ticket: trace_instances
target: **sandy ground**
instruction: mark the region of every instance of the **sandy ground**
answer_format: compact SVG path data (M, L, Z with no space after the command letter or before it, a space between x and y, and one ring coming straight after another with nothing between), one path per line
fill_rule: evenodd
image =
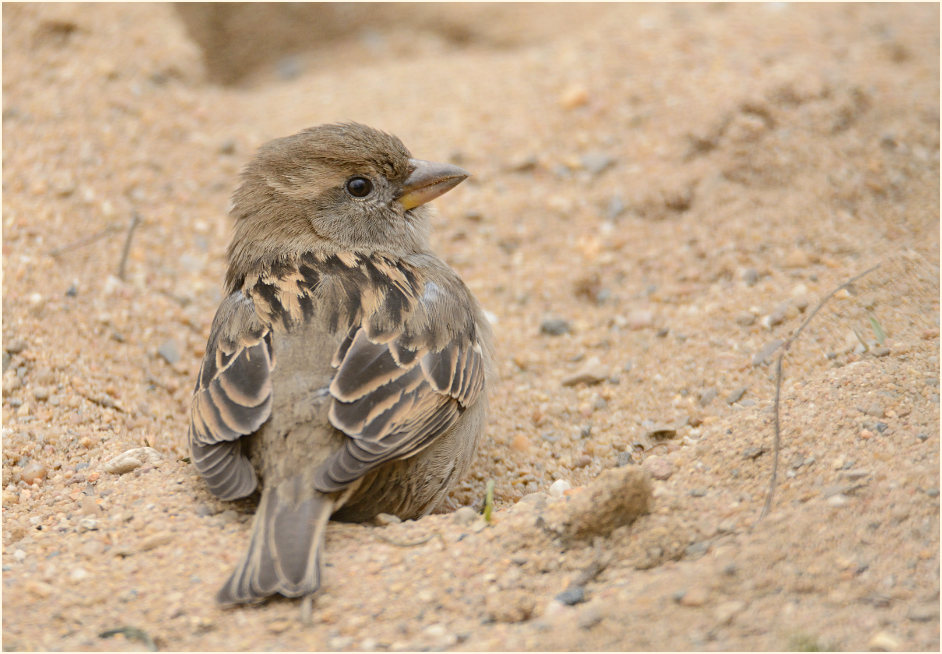
M937 5L644 5L399 7L332 15L333 31L312 49L238 51L257 29L260 44L291 43L311 13L278 21L241 16L230 25L165 5L4 5L3 9L3 646L5 650L348 650L672 650L939 650L939 9ZM224 209L240 168L262 142L322 122L352 119L394 132L421 158L459 162L474 176L438 202L434 246L464 277L493 317L500 363L487 444L442 513L411 523L329 527L326 582L305 625L294 600L224 611L211 598L246 544L252 505L215 502L188 462L184 439L189 396L219 295L230 226ZM881 266L828 302L785 357L779 487L770 514L757 524L772 466L773 352L835 287L875 265ZM496 511L489 525L479 516L488 480L495 482ZM122 468L111 459L142 446L154 449ZM121 253L134 215L139 218L120 280ZM292 38L271 36L280 23Z

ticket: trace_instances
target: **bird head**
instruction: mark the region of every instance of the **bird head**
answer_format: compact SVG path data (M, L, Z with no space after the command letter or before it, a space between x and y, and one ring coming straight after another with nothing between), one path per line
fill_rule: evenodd
M233 195L230 213L235 219L235 232L229 248L230 279L241 278L254 267L267 265L275 260L309 251L385 252L395 257L428 250L428 220L426 203L453 188L469 175L457 166L414 159L397 137L357 123L319 125L263 145L242 173L242 184Z

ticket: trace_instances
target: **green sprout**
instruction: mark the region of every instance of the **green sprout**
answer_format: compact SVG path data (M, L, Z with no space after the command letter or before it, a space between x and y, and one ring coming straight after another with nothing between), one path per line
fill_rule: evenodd
M486 485L486 492L484 509L483 514L484 518L487 523L490 523L492 519L492 514L494 502L494 489L495 483L493 480L489 480Z

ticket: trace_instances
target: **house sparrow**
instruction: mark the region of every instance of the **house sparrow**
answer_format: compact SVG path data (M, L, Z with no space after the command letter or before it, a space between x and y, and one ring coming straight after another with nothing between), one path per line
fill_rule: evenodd
M229 249L225 297L215 315L192 401L188 436L194 464L214 494L225 501L245 497L262 487L248 550L216 597L223 604L257 601L275 593L294 598L314 593L320 585L324 532L329 518L363 522L382 512L413 519L431 512L468 468L485 426L487 380L491 375L490 331L481 309L456 272L429 251L427 203L462 182L469 173L455 166L414 159L398 138L361 124L326 124L265 144L244 170L229 211L236 221Z

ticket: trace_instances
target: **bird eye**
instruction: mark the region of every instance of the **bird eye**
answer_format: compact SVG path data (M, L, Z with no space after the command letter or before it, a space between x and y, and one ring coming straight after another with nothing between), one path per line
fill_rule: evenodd
M354 197L361 198L365 197L371 193L373 189L373 184L369 179L362 177L353 177L347 181L346 186L347 192Z

